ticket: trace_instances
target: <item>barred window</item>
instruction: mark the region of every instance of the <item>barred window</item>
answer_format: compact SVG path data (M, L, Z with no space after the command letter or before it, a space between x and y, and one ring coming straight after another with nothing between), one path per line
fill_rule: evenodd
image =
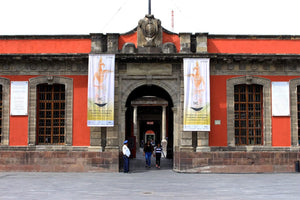
M298 126L298 143L300 146L300 86L297 86L297 112Z
M2 95L3 91L2 93L2 85L0 85L0 143L1 145L2 137L2 119L3 113L2 115L3 110L3 106Z
M262 145L263 143L263 100L263 87L260 85L248 85L244 84L242 85L238 85L234 86L234 120L235 142L236 145Z
M65 85L59 84L47 85L49 84L41 84L37 86L37 140L37 144L65 144Z

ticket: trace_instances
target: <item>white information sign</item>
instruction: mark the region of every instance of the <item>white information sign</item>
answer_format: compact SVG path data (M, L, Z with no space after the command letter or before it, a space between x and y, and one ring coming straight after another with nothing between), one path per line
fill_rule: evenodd
M28 81L12 81L11 84L11 101L10 107L11 115L28 115Z
M289 82L272 82L272 115L275 116L290 116L290 108L289 89Z

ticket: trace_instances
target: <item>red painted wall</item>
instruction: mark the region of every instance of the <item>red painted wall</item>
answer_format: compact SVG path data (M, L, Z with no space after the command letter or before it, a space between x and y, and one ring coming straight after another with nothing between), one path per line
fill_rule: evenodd
M74 81L73 106L73 146L90 146L90 129L87 125L87 104L88 80L88 76L70 76L71 79L72 77Z
M28 144L28 116L10 116L9 119L9 145L12 146L27 146ZM10 81L28 81L30 77L31 78L34 76L1 76L10 79Z
M288 117L272 117L272 146L290 146L291 144L291 124L290 117L286 116Z
M300 54L300 40L290 40L260 39L208 39L207 43L208 47L208 53L234 53L241 54L245 53L262 54L270 54L274 53L279 54Z
M174 43L176 47L178 53L180 50L180 40L178 35L176 34L170 34L163 32L163 44L169 42Z
M91 40L89 39L25 39L9 39L5 40L0 40L0 54L21 54L42 53L90 53L91 49Z
M209 134L209 145L212 146L227 146L227 109L226 88L226 80L232 77L226 76L212 75L210 78L210 84L211 90L210 88L211 96L210 95L211 103L211 130ZM221 124L219 125L214 125L215 121L216 120L221 120Z
M87 125L87 92L88 76L65 76L73 79L73 87L74 91L73 96L73 146L90 146L90 129ZM28 140L28 116L10 116L10 121L9 140L10 146L27 146ZM29 81L30 78L37 77L35 76L1 76L10 79L10 81Z
M274 53L281 54L300 54L300 40L258 39L208 39L208 53L237 53L270 54ZM90 53L91 49L91 39L4 39L0 40L0 54L20 54L43 53ZM163 32L163 43L170 42L174 43L179 53L180 50L180 40L178 34L170 34ZM125 35L120 35L118 48L121 49L126 42L133 42L137 47L137 33Z
M285 117L279 116L272 116L272 145L275 146L290 146L291 144L291 121L290 116L283 116ZM269 79L272 81L284 81L288 82L290 80L296 78L300 78L296 76L265 76L265 78Z
M227 112L226 89L226 80L235 76L212 75L210 85L211 83L211 129L209 139L210 146L227 146ZM90 129L87 125L87 97L87 90L88 76L67 76L73 79L74 86L73 101L73 146L90 146ZM291 146L291 136L290 117L272 117L272 144L275 146ZM10 116L10 146L27 146L28 130L28 116ZM297 77L287 76L282 77L268 76L262 77L269 79L272 81L288 81ZM13 81L26 81L35 76L2 76ZM221 125L214 125L216 119L221 121Z
M26 116L11 116L10 119L9 138L9 145L12 146L27 146L28 142L28 117Z
M120 35L119 38L119 42L118 49L121 50L124 44L127 43L134 43L136 48L137 46L137 32L133 32L135 33L124 35Z
M209 146L227 146L227 112L226 89L226 80L235 76L212 75L210 83L211 85L211 129L209 137ZM282 117L272 116L272 142L273 146L291 146L291 125L290 116ZM262 78L266 78L272 81L287 81L299 77L293 76L261 76ZM215 125L215 120L221 120L221 125ZM270 102L271 106L273 104Z

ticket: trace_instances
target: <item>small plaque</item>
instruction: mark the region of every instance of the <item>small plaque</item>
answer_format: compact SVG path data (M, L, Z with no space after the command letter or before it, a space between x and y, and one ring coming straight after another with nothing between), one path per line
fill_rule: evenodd
M215 125L221 125L221 120L215 120Z

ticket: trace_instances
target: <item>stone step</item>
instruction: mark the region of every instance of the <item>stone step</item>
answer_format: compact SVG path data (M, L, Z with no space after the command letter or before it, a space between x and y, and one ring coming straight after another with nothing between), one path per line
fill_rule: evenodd
M137 152L136 154L136 158L131 158L130 161L130 171L132 172L143 171L150 170L148 169L150 168L145 167L146 163L145 161L145 157L143 156L143 152ZM161 161L160 169L172 169L173 167L173 159L170 159L163 157L162 156ZM150 169L157 169L155 166L156 164L156 159L152 154L151 159L151 167Z

